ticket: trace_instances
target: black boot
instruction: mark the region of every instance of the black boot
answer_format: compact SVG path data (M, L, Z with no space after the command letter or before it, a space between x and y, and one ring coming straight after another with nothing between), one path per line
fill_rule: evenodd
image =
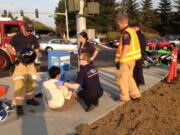
M23 107L22 105L16 105L16 112L17 116L22 116L24 114Z
M93 105L98 106L99 105L99 101L98 100L94 102L93 101Z
M93 104L90 105L89 104L85 110L87 112L91 112L89 111L93 110L96 106Z
M38 106L39 104L39 102L32 98L33 99L28 99L26 102L27 106L28 105Z

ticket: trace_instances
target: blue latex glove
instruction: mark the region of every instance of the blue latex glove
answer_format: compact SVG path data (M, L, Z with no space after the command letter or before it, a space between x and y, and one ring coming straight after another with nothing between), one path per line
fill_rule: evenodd
M58 80L60 81L55 82L55 83L57 87L62 86L64 85L64 81Z

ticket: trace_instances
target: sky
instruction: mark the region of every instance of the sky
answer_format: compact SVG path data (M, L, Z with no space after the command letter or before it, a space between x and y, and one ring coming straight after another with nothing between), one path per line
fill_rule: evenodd
M0 12L3 12L4 9L8 9L6 10L13 12L18 12L22 9L25 12L32 12L34 13L37 7L39 12L54 13L55 8L57 5L59 1L60 0L0 0ZM23 14L26 16L30 17L30 18L35 20L40 21L53 28L55 28L54 19L47 16L49 15L39 15L39 19L35 18L35 15L29 15ZM19 16L19 14L12 14L15 16Z
M38 8L39 12L54 13L55 8L57 5L59 1L60 0L0 0L0 12L3 12L4 9L8 9L6 10L13 12L18 12L22 9L25 12L35 12L35 9ZM53 27L51 28L55 28L54 19L55 18L51 18L47 16L49 15L39 15L39 19L35 18L35 15L29 15L23 14L26 16L30 17L32 19L42 22L47 25ZM153 0L153 6L156 8L160 0ZM15 16L19 16L19 14L12 14ZM116 1L120 1L122 0L118 0ZM141 0L138 1L141 2Z

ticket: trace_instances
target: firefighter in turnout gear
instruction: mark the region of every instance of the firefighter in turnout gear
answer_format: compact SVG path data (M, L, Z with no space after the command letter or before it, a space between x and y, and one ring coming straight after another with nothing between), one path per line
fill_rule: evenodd
M29 21L28 20L25 24L25 27L23 32L16 35L11 39L10 43L15 49L17 56L17 61L18 61L16 65L15 70L13 74L13 79L15 83L14 95L13 104L16 108L17 117L18 116L20 116L24 114L23 107L22 105L26 96L27 101L26 102L27 105L32 105L36 106L39 105L39 102L34 99L34 93L36 86L35 80L37 79L37 74L36 69L34 63L36 56L39 50L39 44L35 36L31 34L34 29L33 23Z
M141 58L141 51L139 42L138 37L136 33L133 29L128 26L128 18L125 16L120 16L118 19L118 23L119 27L121 30L122 34L120 38L120 42L118 47L115 59L115 62L117 66L116 83L118 86L120 90L120 97L115 100L127 101L131 99L129 98L136 99L141 97L141 96L140 92L137 86L133 77L133 70L135 65L135 61Z

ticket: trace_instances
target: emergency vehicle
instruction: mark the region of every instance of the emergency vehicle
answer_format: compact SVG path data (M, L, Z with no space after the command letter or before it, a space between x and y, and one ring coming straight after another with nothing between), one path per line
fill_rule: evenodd
M10 68L13 63L14 63L16 58L16 54L14 49L13 47L9 45L9 43L12 37L16 34L23 31L24 23L24 21L22 19L12 20L9 18L0 18L0 72L4 71Z

